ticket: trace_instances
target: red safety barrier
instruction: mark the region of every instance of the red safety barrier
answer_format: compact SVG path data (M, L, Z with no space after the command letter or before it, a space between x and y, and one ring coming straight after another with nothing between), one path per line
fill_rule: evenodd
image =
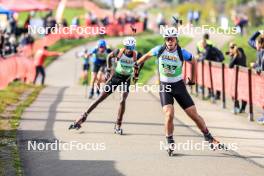
M114 24L109 24L106 28L106 34L110 36L115 36L130 35L134 35L133 31L131 29L131 24L129 24L121 25L113 23ZM139 22L132 25L137 29L137 33L140 33L144 31L143 28L143 23L141 22Z
M33 62L34 61L22 56L12 56L12 57L4 59L0 59L0 89L3 89L11 82L15 79L20 79L27 82L28 83L32 82L34 80L35 72L35 67Z
M85 33L81 34L77 31L70 33L69 28L64 29L67 33L55 34L50 34L46 36L35 41L34 44L25 46L21 49L20 54L4 59L0 58L0 89L4 89L11 82L15 79L20 79L25 81L29 83L33 81L35 76L35 66L33 60L33 55L36 51L44 46L50 46L54 44L61 39L68 39L84 37L89 37L94 33L99 33L100 26L96 25L92 25L90 29L94 27L95 28L91 30L98 30L96 31L87 31L93 33L91 34L86 34L85 29L88 29L80 26ZM130 35L133 34L129 25L122 26L115 23L109 25L106 29L106 34L110 36ZM143 32L143 23L139 22L134 25L137 29L137 33Z
M124 26L116 24L109 24L106 28L106 34L109 36L120 36L124 34Z
M264 108L264 73L263 73L260 75L259 75L255 73L253 73L252 76L252 96L253 102L256 106L257 105L261 107Z
M225 107L225 96L229 96L233 99L239 100L243 100L248 102L250 111L250 120L253 120L253 104L259 107L264 108L264 71L260 74L253 73L251 69L243 67L228 68L228 67L221 63L217 63L213 62L203 61L204 62L199 62L194 66L195 68L194 72L196 76L195 78L197 85L201 86L204 88L209 88L214 91L219 90L222 94L223 107ZM192 68L193 68L191 64L185 62L183 68L183 78L186 80L192 77ZM204 96L204 89L203 91L203 98Z

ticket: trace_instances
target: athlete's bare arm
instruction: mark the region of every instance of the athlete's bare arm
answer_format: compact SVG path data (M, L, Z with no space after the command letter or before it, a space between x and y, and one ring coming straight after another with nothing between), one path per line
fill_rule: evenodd
M151 53L149 52L147 53L137 60L136 64L137 62L137 66L138 65L142 64L146 61L152 57Z

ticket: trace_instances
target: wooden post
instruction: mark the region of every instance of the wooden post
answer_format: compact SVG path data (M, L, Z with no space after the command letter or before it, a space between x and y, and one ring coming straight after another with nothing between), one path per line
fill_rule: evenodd
M202 61L202 99L205 99L205 94L204 81L204 61Z
M248 101L249 105L249 115L248 117L249 121L253 121L253 108L252 93L252 70L250 69L248 69L248 84L249 88L248 86L249 94L249 103Z
M226 97L225 92L225 65L226 64L222 63L222 108L224 108L225 110L226 106L226 98L225 95Z
M211 99L214 104L214 99L213 101L214 97L214 88L213 83L212 68L212 64L210 60L209 62L209 69L210 83L210 88L211 86L210 91L211 89L211 94L212 98Z
M235 93L234 91L235 94L234 101L237 101L238 97L238 76L239 66L236 65L235 68L235 91L234 89ZM234 105L234 111L236 115L235 108L235 103Z

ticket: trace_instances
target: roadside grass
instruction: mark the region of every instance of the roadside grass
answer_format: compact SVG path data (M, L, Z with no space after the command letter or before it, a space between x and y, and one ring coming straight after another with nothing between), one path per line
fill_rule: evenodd
M16 139L17 133L17 127L19 126L19 122L22 114L27 107L36 99L39 93L43 87L41 86L37 86L30 84L26 84L16 81L9 85L6 89L0 91L0 151L10 152L11 157L10 161L6 160L2 155L0 158L0 173L4 175L6 171L4 169L6 164L11 164L15 171L17 175L23 175L19 153ZM24 101L20 99L20 98L26 91L31 91ZM8 112L5 112L7 107L16 106Z

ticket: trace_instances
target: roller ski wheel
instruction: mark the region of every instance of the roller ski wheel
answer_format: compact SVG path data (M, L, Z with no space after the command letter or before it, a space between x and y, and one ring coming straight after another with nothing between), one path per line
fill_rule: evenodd
M221 143L213 137L212 136L209 132L208 134L204 135L205 139L205 140L209 142L209 147L210 149L215 151L216 150L226 150L227 152L228 148L222 143Z
M74 123L70 125L68 129L70 130L74 129L79 130L81 127L81 125L75 122Z
M208 143L209 141L209 146L211 150L216 151L214 150L219 149L220 142L213 138L214 139L209 140Z
M214 139L216 141L214 141L210 143L209 144L210 149L215 151L216 150L223 150L227 151L228 149L227 145L226 147L223 143L221 143L218 141Z
M169 147L167 151L169 156L169 157L173 156L173 154L174 150L170 148Z

